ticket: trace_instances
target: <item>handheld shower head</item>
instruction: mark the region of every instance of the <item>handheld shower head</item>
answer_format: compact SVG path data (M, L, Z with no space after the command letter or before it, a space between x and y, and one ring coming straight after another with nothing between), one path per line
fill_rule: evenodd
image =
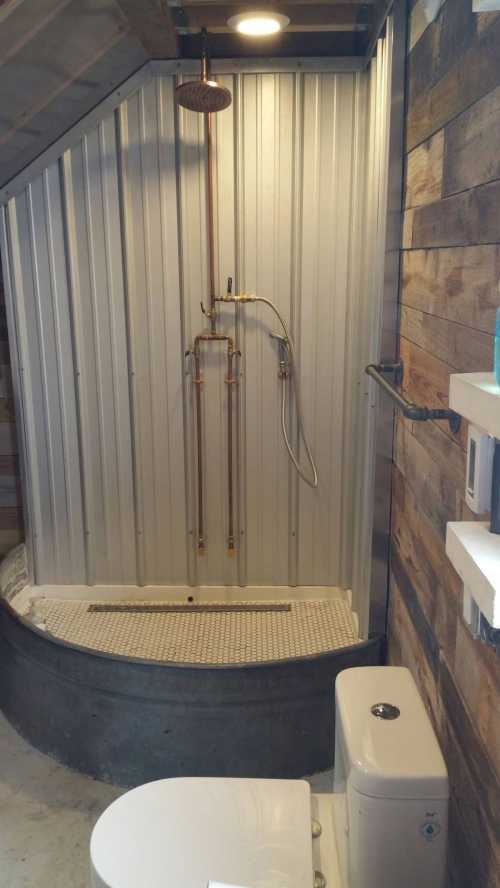
M269 337L278 343L279 357L280 375L288 372L290 364L289 341L287 337L274 332L270 332Z
M210 78L209 62L207 46L208 36L205 28L201 31L202 41L201 76L200 80L187 82L179 85L176 89L176 99L178 103L189 110L200 113L216 113L230 106L232 99L231 92L225 87Z
M270 332L269 337L278 341L281 346L288 347L288 339L287 337L280 334L274 332Z

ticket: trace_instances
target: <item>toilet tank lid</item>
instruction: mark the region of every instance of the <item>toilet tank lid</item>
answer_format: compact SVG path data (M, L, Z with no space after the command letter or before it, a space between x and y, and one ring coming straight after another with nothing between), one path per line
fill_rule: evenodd
M336 681L336 712L338 736L345 758L347 775L351 785L359 792L372 797L402 799L448 799L447 769L436 736L414 680L408 669L401 667L360 667L346 670L339 674ZM396 718L381 718L373 714L372 708L378 704L388 704L400 711ZM397 715L394 709L383 714Z

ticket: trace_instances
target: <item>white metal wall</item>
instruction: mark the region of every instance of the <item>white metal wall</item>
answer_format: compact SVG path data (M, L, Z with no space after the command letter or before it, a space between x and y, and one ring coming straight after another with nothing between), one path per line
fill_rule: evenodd
M390 124L394 23L391 15L387 22L385 38L379 40L377 53L370 63L369 76L369 116L366 174L366 208L362 222L365 251L361 270L360 289L355 327L360 336L356 360L360 369L358 397L354 401L350 427L346 426L347 440L351 440L353 447L351 464L353 500L352 523L349 535L352 541L350 582L353 606L358 615L361 637L366 637L369 629L370 592L374 495L374 459L375 409L379 390L362 371L365 366L380 359L384 273L386 250Z
M278 357L267 332L278 329L266 306L222 307L220 329L233 332L242 354L235 423L238 551L235 557L227 555L225 362L222 346L203 351L203 391L207 551L201 558L196 552L196 485L192 387L185 352L205 324L199 305L207 293L206 208L203 117L174 109L174 77L160 74L146 78L144 84L9 201L3 212L2 256L10 292L10 327L17 346L28 496L29 530L35 576L38 583L69 583L350 585L353 556L353 507L361 482L356 446L361 365L373 322L371 272L373 234L366 220L381 192L380 148L373 142L383 90L372 73L279 73L223 75L220 79L233 91L233 106L215 117L216 195L216 242L219 294L231 275L237 288L272 298L289 321L298 347L307 426L320 475L319 489L311 492L291 468L280 437Z

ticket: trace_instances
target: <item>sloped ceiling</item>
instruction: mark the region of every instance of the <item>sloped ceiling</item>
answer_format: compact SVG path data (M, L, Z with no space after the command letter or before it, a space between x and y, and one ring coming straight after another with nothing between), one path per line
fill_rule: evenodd
M220 57L322 55L333 56L360 56L369 54L391 4L388 0L290 0L270 4L269 0L260 0L255 4L260 8L268 6L286 13L291 20L290 28L278 37L254 43L231 33L227 26L227 17L252 6L246 0L67 0L0 0L0 188L150 58L198 57L200 51L199 32L204 25L211 32L211 55Z

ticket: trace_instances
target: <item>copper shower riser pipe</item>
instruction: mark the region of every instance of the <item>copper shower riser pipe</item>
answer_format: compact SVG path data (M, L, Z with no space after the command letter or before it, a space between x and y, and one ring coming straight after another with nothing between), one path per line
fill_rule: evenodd
M200 346L202 342L227 342L227 376L225 381L228 386L227 454L228 482L228 526L227 549L232 552L235 548L234 527L234 497L233 474L233 391L232 386L236 384L237 380L233 375L234 368L233 363L234 357L239 353L235 351L233 338L228 335L210 332L197 335L195 339L193 352L194 356L196 396L195 400L196 410L197 466L198 504L198 510L197 545L200 552L204 551L205 547L203 480L204 480L203 463L201 386L203 381L201 373L201 355Z
M209 293L210 307L207 315L210 321L210 328L212 333L216 334L216 304L215 281L215 255L214 232L214 198L213 175L212 114L205 114L206 147L207 151L207 219L208 239Z
M201 375L200 358L199 348L194 353L195 375L193 382L195 386L196 426L197 452L197 470L198 476L197 483L198 509L197 546L199 551L203 551L205 546L204 535L204 511L203 488L203 464L202 460L203 456L202 449L201 390L202 379Z

